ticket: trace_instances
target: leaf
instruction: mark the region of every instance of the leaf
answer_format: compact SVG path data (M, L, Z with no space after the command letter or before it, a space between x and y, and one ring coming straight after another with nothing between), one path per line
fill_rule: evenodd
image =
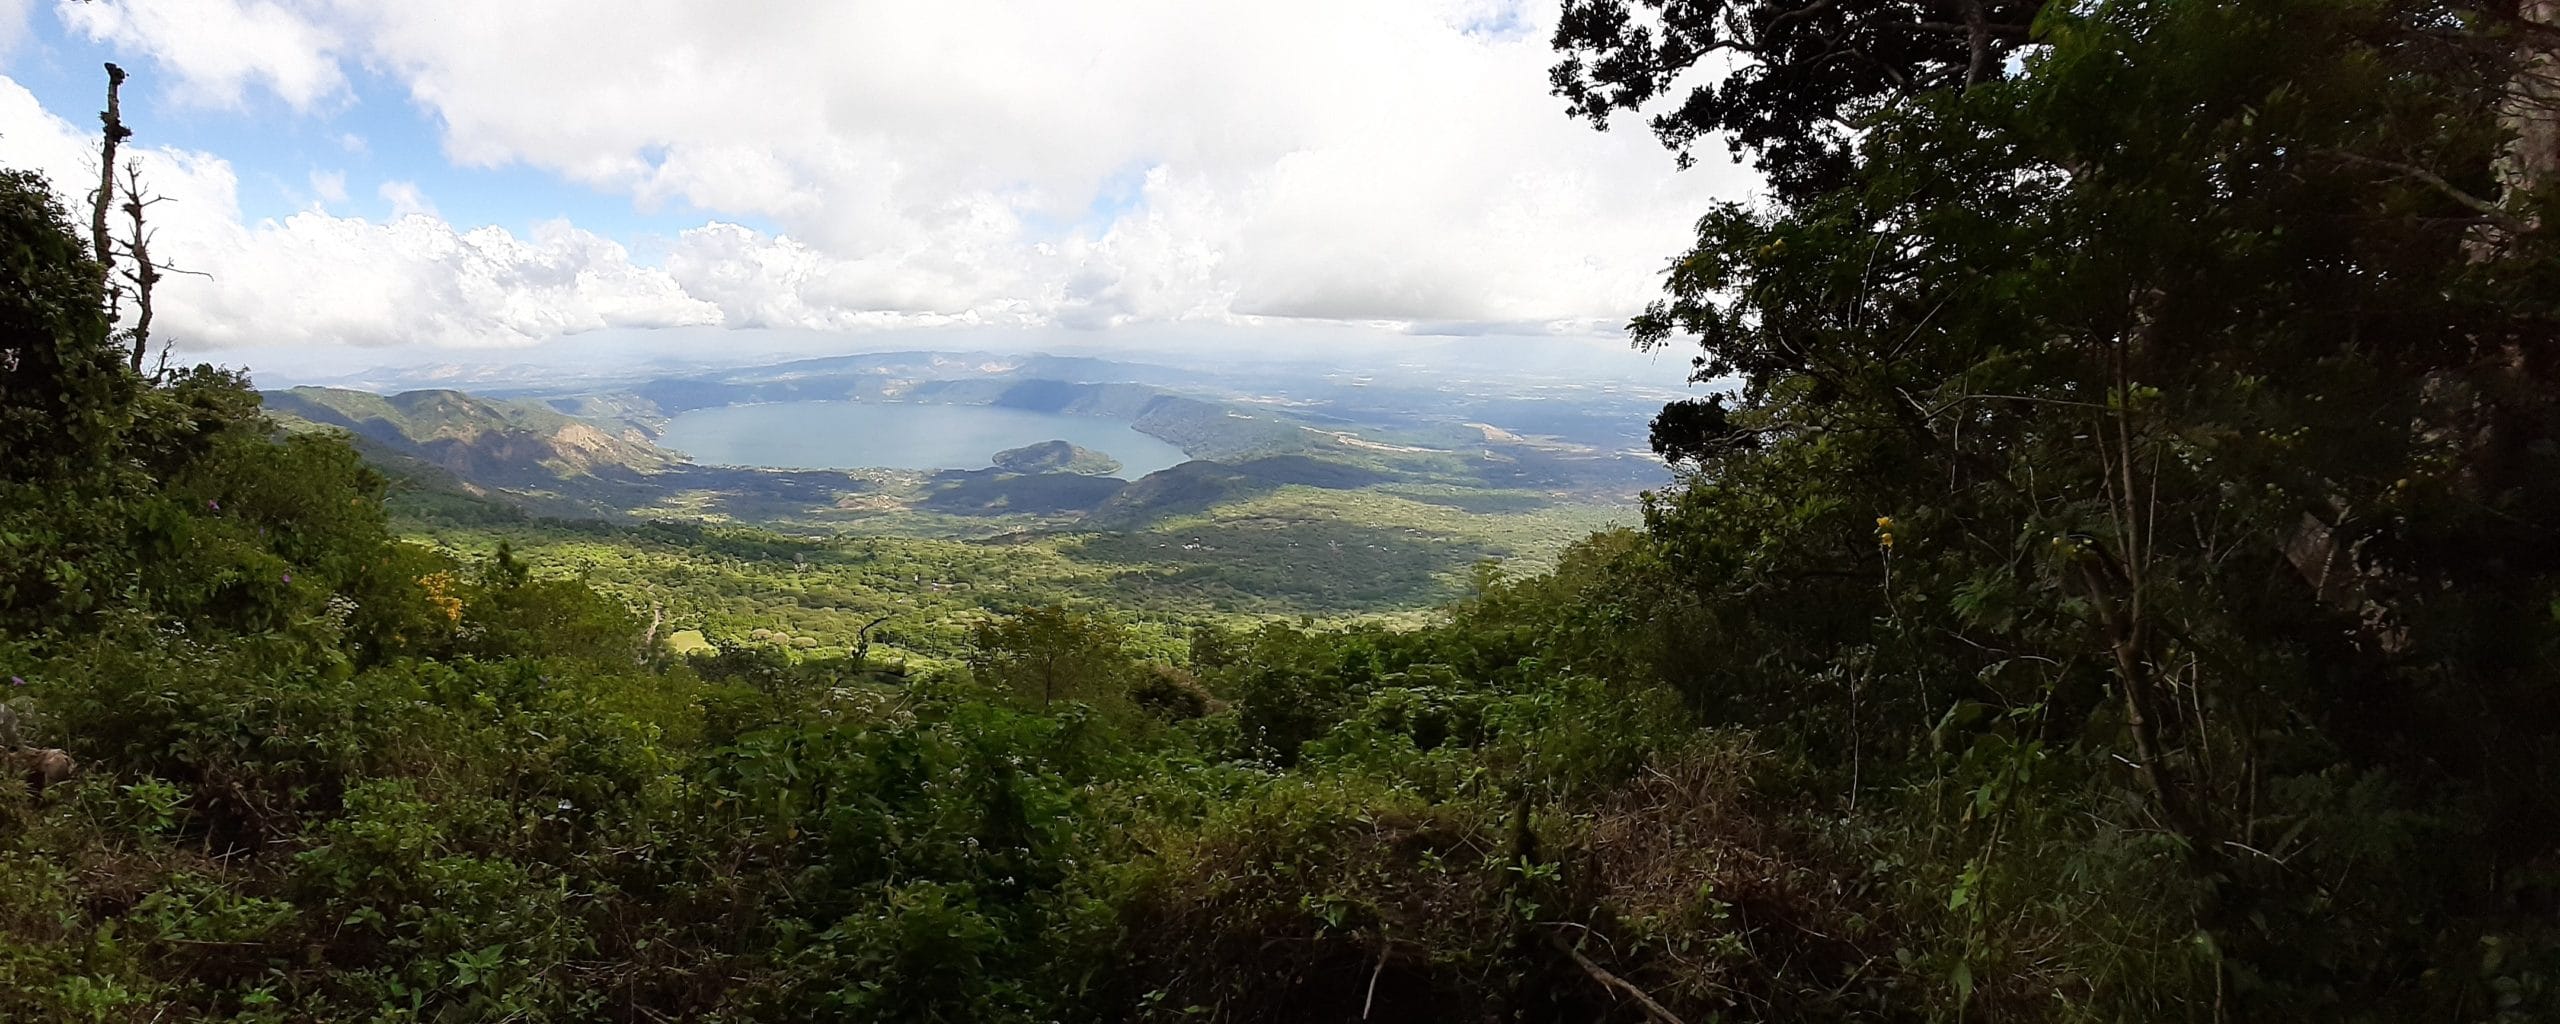
M1948 910L1960 909L1972 903L1973 893L1980 882L1980 864L1969 865L1959 879L1955 888L1950 892L1947 905Z

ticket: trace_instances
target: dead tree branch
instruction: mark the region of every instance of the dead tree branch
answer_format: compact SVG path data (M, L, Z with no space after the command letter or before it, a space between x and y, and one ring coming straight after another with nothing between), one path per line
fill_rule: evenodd
M124 200L121 207L130 220L130 233L125 246L134 266L121 272L125 280L132 285L137 305L137 319L133 331L131 369L140 373L147 352L154 313L154 295L157 284L163 278L163 268L150 259L149 248L152 232L146 228L145 211L164 198L148 194L140 185L139 160L128 162L123 186Z
M1637 1002L1649 1017L1663 1024L1685 1024L1682 1020L1640 988L1603 968L1580 952L1573 943L1567 942L1559 933L1551 931L1546 934L1551 944L1564 953L1587 975L1607 989L1627 996Z
M868 652L871 644L870 635L873 630L893 617L889 615L882 615L870 621L858 630L854 661L855 665L858 669L867 665Z
M2324 154L2346 162L2391 171L2425 185L2457 203L2480 214L2506 230L2519 235L2531 229L2529 225L2517 219L2497 204L2462 189L2430 170L2412 164L2372 157L2341 150L2322 150Z

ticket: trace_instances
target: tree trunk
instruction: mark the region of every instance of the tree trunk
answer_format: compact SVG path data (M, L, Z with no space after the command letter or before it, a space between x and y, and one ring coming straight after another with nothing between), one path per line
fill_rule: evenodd
M2505 197L2546 186L2560 176L2560 53L2555 53L2546 36L2530 32L2523 43L2519 63L2499 115L2501 126L2511 137L2494 170ZM2519 0L2518 18L2530 25L2560 30L2560 0Z
M149 250L149 234L145 221L145 210L158 199L145 196L141 190L139 161L128 166L123 185L126 197L124 208L130 219L130 233L126 247L134 265L124 276L133 285L136 302L136 318L132 333L131 368L137 375L141 372L149 345L154 315L154 293L161 276L160 268L153 262Z
M115 195L114 176L116 151L120 143L132 134L120 121L119 90L127 75L118 65L108 62L105 66L109 81L106 109L100 114L103 130L100 184L94 200L92 225L95 257L103 269L112 266L113 254L108 222L109 211Z

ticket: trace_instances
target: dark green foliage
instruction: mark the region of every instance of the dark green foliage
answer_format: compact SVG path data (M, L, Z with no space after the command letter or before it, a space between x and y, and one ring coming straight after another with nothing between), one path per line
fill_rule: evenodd
M1077 446L1062 440L1052 440L998 452L991 459L997 469L1020 473L1060 472L1104 476L1116 474L1121 468L1120 463L1106 454Z
M1388 476L1365 468L1299 455L1280 455L1250 459L1231 464L1194 460L1148 475L1120 490L1079 522L1085 529L1133 529L1292 484L1329 489L1355 489L1385 482Z
M1140 673L1128 692L1129 701L1141 711L1164 721L1185 721L1200 718L1212 709L1214 699L1192 674L1174 666L1159 664L1149 666Z
M1687 164L1698 140L1721 136L1737 156L1751 155L1780 198L1793 201L1850 185L1856 165L1852 130L1860 120L1911 97L1998 78L2011 54L2025 44L2046 0L1704 0L1566 0L1553 43L1565 56L1551 71L1551 80L1574 114L1604 128L1616 113L1640 109L1684 86L1688 94L1650 119L1655 134ZM1733 71L1697 83L1681 78L1694 65L1731 58Z
M1198 511L1272 486L1222 464L1195 459L1148 475L1118 490L1082 520L1082 525L1094 529L1130 529L1161 519Z
M1073 724L964 704L902 726L825 729L751 736L726 757L718 782L741 840L792 874L772 909L789 917L763 924L780 944L777 983L755 1001L786 1019L821 1017L950 1021L1028 1019L1049 996L1025 985L1050 953L1041 939L1054 924L1067 854L1074 842L1071 792L1054 757L1074 757Z
M2110 3L2044 11L2035 53L1958 89L1943 47L1891 107L1860 106L1862 137L1816 159L1749 129L1734 137L1769 162L1809 161L1769 205L1717 209L1634 330L1641 344L1699 343L1698 379L1738 381L1732 404L1676 405L1656 422L1656 446L1699 472L1648 510L1656 579L1691 642L1659 651L1655 670L1710 718L1749 726L1804 766L1809 790L1880 814L1857 839L1938 896L1957 927L1930 969L1983 1016L2038 1017L2037 999L2061 991L2094 1016L2373 1019L2550 1012L2541 979L2560 939L2532 912L2560 832L2560 677L2556 674L2560 407L2547 387L2553 309L2530 296L2560 272L2549 232L2515 226L2547 196L2498 189L2499 105L2519 52L2494 13L2453 3ZM1617 5L1579 5L1561 42L1604 61L1564 69L1639 92L1699 56L1720 5L1673 11L1670 33L1607 41ZM1829 115L1823 77L1865 73L1812 67L1741 75L1678 114L1674 131ZM1930 4L1838 4L1802 19L1910 20ZM2138 955L2084 941L2082 912L2141 938ZM1777 38L1774 4L1742 19Z
M1705 400L1684 400L1668 404L1651 424L1649 442L1653 451L1671 463L1702 463L1737 449L1746 449L1757 443L1756 435L1734 425L1724 396L1718 395Z
M121 371L125 353L113 342L102 299L103 269L90 261L43 178L28 171L0 172L0 272L11 286L0 294L0 483L12 487L40 480L59 480L99 457L121 424L115 419L132 387L131 374Z

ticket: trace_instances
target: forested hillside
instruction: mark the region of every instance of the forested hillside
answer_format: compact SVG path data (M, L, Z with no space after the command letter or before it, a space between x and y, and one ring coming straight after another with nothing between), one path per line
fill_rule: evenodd
M1127 471L1108 455L1056 440L987 453L986 465L935 470L864 467L842 460L831 470L715 464L663 446L669 411L690 409L621 392L535 399L490 397L442 389L389 394L313 386L261 393L268 413L288 429L344 431L366 458L410 493L459 493L544 517L750 525L804 536L838 534L981 538L1031 531L1085 532L1138 530L1293 487L1348 492L1346 502L1456 507L1472 513L1458 529L1426 508L1409 508L1367 525L1417 526L1485 541L1530 530L1555 534L1599 519L1630 521L1639 487L1666 474L1640 449L1641 419L1599 437L1524 436L1452 418L1499 402L1425 418L1383 415L1375 404L1361 406L1362 421L1313 410L1261 414L1129 385L1137 400L1117 410L1096 410L1043 392L1086 393L1117 387L1014 377L1056 362L1036 359L1001 368L1003 379L900 381L900 399L877 403L842 379L791 378L792 394L894 415L974 406L1052 412L1063 405L1093 423L1129 422L1136 430L1182 441L1194 457L1152 472ZM1511 421L1571 426L1572 412L1559 416L1521 415ZM786 365L735 371L750 377L796 369ZM1353 429L1377 432L1416 444L1373 441ZM885 386L874 374L858 380L874 390ZM882 442L865 440L858 448L876 453Z
M1254 580L1165 544L1251 544L1261 519L1332 501L1337 524L1412 497L1330 488L1284 458L1163 476L1126 529L1019 556L995 546L791 538L742 527L553 521L435 493L400 508L345 434L283 429L240 375L210 367L145 373L93 251L42 178L0 173L0 652L11 776L0 780L0 1021L2538 1021L2560 1019L2560 195L2559 16L2541 0L1566 1L1553 83L1580 117L1641 116L1671 149L1728 143L1766 172L1767 194L1708 214L1633 336L1686 351L1715 395L1664 409L1651 435L1680 478L1647 498L1641 528L1591 533L1535 573L1485 568L1438 613L1394 622L1282 617L1401 571L1395 551L1359 572ZM999 598L947 596L967 560L1005 561ZM563 423L487 408L532 445Z

